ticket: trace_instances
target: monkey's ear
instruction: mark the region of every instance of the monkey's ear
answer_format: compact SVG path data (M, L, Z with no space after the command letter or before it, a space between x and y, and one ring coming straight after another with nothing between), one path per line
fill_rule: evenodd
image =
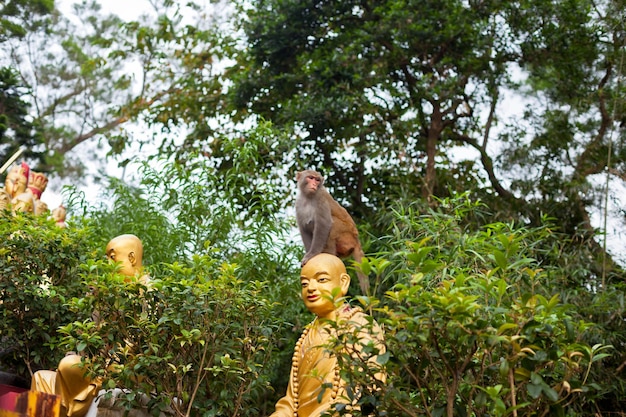
M296 181L299 182L302 172L300 171L296 173Z

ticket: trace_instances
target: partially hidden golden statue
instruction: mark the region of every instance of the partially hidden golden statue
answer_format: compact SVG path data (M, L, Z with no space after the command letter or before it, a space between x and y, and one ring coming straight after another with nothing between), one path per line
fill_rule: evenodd
M100 388L100 382L87 377L86 370L81 364L81 356L70 352L60 362L56 371L44 370L37 371L33 376L31 384L31 390L59 395L61 399L61 408L60 417L84 417L87 413ZM123 275L137 279L144 279L142 266L143 248L141 241L134 235L122 235L114 238L109 242L106 248L107 257L113 262L121 262L122 266L118 272Z
M57 226L61 228L66 228L66 223L65 223L67 211L65 207L66 206L61 205L56 208L52 210L51 215L52 219L55 221Z
M5 181L5 187L4 189L11 199L20 193L25 192L28 182L30 168L26 163L22 162L21 164L15 165L8 171Z
M82 357L73 353L68 353L59 363L56 371L45 370L41 370L34 373L31 383L31 390L57 395L61 397L60 417L84 417L91 406L93 401L99 390L100 386L99 382L91 379L86 375L87 370L81 365Z
M136 236L132 234L123 234L112 239L108 244L106 248L106 255L111 261L121 263L120 268L118 272L123 275L129 277L128 282L132 278L136 279L144 285L148 283L149 278L144 273L142 264L143 254L143 246L141 240Z
M48 179L46 175L42 173L37 172L30 170L27 191L33 196L34 204L34 214L39 215L46 214L49 210L47 204L41 200L41 195L45 190L48 183Z
M13 212L21 211L22 212L34 213L35 203L32 194L27 192L28 181L30 172L30 168L26 163L22 162L21 164L13 166L8 172L5 180L4 197L0 198L0 200L5 201L8 195L9 201L9 206Z
M349 332L358 327L359 344L346 346L346 353L361 356L376 368L375 356L369 357L362 352L362 347L371 341L378 349L378 353L382 354L385 350L382 330L374 321L371 332L365 331L370 321L364 312L343 302L343 298L347 293L350 282L350 278L341 259L333 255L322 253L310 259L301 270L301 294L305 305L316 317L305 329L295 346L290 375L286 395L278 401L271 417L318 417L323 413L332 409L334 403L349 402L345 393L346 382L341 379L337 359L328 347L331 340L342 329ZM376 373L376 378L381 384L386 380L383 371Z

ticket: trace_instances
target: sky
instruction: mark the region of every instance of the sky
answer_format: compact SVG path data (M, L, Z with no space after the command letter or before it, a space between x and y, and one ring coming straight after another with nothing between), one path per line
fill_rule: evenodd
M140 15L152 9L148 0L100 0L99 2L101 5L104 12L116 14L116 15L125 20L131 20L135 19ZM57 8L65 14L71 13L71 6L75 3L79 3L79 1L73 0L56 0Z
M125 20L135 20L142 14L149 13L152 9L149 0L99 0L103 12L107 14L111 13L116 15ZM64 185L63 180L56 180L52 179L48 187L42 196L42 200L52 209L64 203L61 189ZM118 167L118 161L112 161L106 166L107 174L113 177L120 178L131 176L134 170L132 165L125 170ZM85 193L85 198L89 203L94 204L99 200L101 190L97 185L89 184L85 186L77 187L81 191ZM77 0L56 0L56 6L65 16L72 16L72 5L81 1ZM133 154L137 154L137 149L129 151ZM86 147L85 152L94 152Z

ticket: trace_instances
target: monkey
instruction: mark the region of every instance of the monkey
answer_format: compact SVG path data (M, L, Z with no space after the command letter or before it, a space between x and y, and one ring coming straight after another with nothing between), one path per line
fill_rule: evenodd
M324 186L324 177L315 170L305 170L296 173L296 180L299 193L295 202L296 219L300 233L306 252L301 262L303 267L312 257L322 252L332 254L341 258L345 258L352 255L356 262L361 262L364 256L355 223L349 213L332 197ZM366 296L369 291L369 279L364 273L357 269L357 273L361 290Z

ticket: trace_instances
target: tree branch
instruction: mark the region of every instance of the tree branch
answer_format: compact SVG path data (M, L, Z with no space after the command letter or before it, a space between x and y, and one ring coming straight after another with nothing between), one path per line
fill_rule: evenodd
M493 161L484 148L474 139L466 135L455 133L454 135L456 140L468 145L477 150L481 156L481 162L495 191L502 197L509 200L521 203L525 206L527 202L514 196L511 192L504 188L496 177L493 165Z

